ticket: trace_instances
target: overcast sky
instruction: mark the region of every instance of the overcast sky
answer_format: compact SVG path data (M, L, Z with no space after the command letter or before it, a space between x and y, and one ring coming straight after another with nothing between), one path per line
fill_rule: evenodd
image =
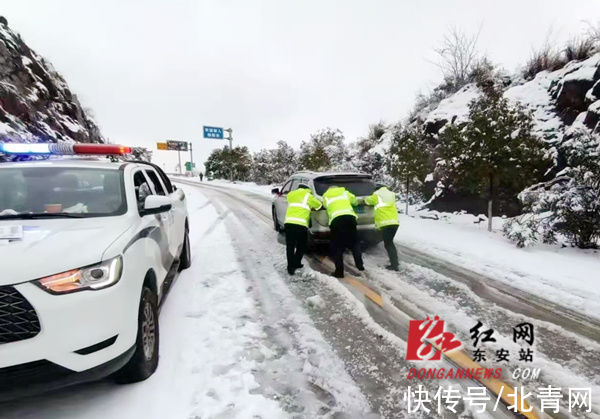
M553 39L560 42L585 30L585 20L600 20L600 0L505 0L501 2L474 0L413 0L267 1L101 0L0 0L0 12L31 47L51 61L86 107L91 108L105 136L114 142L152 147L158 140L173 139L194 141L195 159L201 161L222 142L202 139L202 125L233 127L235 144L249 145L251 151L270 146L281 138L296 146L318 129L328 126L341 129L350 141L366 134L369 124L379 120L394 121L406 117L417 93L428 91L442 79L438 68L432 64L433 50L451 26L473 34L481 27L479 47L495 62L513 71L527 59L532 49L541 45L552 27ZM174 152L160 152L157 159L173 158Z

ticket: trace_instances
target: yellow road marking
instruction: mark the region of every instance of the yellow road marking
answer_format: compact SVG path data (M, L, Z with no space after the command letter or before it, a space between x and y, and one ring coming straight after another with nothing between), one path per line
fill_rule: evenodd
M477 380L496 396L500 396L507 405L515 405L518 412L526 418L537 419L538 417L534 410L527 412L532 406L517 393L516 400L508 396L515 394L515 389L510 385L500 380L492 378L486 379L482 378ZM376 304L383 308L383 299L381 295L354 277L346 275L343 279ZM443 355L452 361L461 368L467 369L469 368L478 369L483 367L474 361L462 350L445 353ZM324 255L317 258L322 265L326 258ZM437 350L442 350L436 343L429 341ZM520 410L522 406L525 410Z
M364 295L378 305L378 306L383 307L383 299L381 295L353 277L345 275L343 279L350 284ZM325 256L317 256L319 262L323 264L326 258Z
M494 394L497 396L501 395L502 400L508 405L514 404L520 414L528 418L535 419L539 418L538 417L534 410L528 411L531 407L527 401L522 399L521 394L517 394L516 400L510 398L508 394L515 394L515 389L510 385L500 380L492 378L482 378L478 380ZM462 350L446 352L442 354L451 360L461 368L466 369L470 368L475 369L483 367L474 361ZM442 350L435 342L428 341L432 346L439 350ZM520 410L523 406L524 411Z
M383 301L382 296L370 288L354 278L346 275L343 279L352 285L368 298L381 307L383 307Z

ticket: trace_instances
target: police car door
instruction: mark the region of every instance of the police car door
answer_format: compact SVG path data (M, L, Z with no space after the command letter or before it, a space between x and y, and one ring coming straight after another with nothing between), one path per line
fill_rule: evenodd
M171 197L172 203L171 210L160 214L162 220L165 225L166 232L169 240L169 252L172 257L179 257L180 246L183 244L185 216L183 212L183 201L176 199L169 194L165 186L155 171L151 168L145 168L144 172L148 179L152 187L155 194L165 196Z
M158 258L156 266L165 269L158 276L162 278L164 274L168 271L173 260L173 256L170 251L169 240L169 225L166 219L166 213L159 213L161 214L148 215L141 217L141 224L139 231L146 231L148 236L153 238L159 249L159 253L151 256ZM151 183L141 168L133 170L133 179L138 210L140 213L144 206L145 200L147 196L155 194L154 190L151 186ZM152 246L145 250L150 253L156 247Z

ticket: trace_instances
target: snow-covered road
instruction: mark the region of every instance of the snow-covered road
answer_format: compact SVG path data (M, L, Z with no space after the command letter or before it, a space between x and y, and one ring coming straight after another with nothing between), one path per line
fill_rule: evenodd
M339 281L322 274L315 259L294 277L286 275L283 237L272 230L269 199L253 191L179 183L188 197L193 263L178 278L161 312L161 356L158 371L148 381L128 386L115 385L110 379L0 405L0 418L161 418L264 417L408 417L407 403L403 396L408 386L427 385L433 391L446 381L407 380L409 368L429 365L405 361L407 332L361 294L353 293ZM600 341L593 324L582 334L577 327L583 319L578 317L564 325L551 308L527 311L521 297L513 298L487 286L484 277L480 283L433 258L424 261L422 253L401 252L401 273L391 273L382 268L386 255L380 246L368 250L365 256L367 271L360 279L381 293L390 304L424 316L438 314L469 350L472 346L469 330L478 320L495 331L496 344L489 347L487 367L503 366L507 382L534 388L544 385L591 388L594 395L600 392ZM512 339L512 327L524 321L535 324L534 361L528 365L516 360L520 347ZM509 373L518 367L542 368L540 378L523 382L511 381ZM508 348L513 355L509 362L496 363L491 349ZM461 403L458 409L469 416L472 411ZM459 388L471 384L450 382Z
M157 372L147 381L132 385L120 386L107 379L101 382L82 385L0 405L0 418L123 418L254 417L277 418L300 412L305 417L314 417L331 412L346 412L355 416L366 416L371 408L346 371L342 363L312 324L302 302L297 301L285 286L277 286L275 266L265 263L266 270L253 271L234 248L235 238L228 233L225 224L237 222L231 212L208 200L205 195L194 188L184 186L188 201L191 229L192 267L180 274L161 311L160 363Z

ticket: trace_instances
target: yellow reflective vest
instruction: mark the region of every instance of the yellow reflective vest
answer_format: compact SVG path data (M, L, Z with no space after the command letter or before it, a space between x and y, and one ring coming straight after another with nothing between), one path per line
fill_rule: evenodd
M378 189L364 200L365 204L374 206L375 216L375 224L377 229L381 229L383 227L391 225L399 225L397 208L396 207L396 194L385 187L382 187Z
M357 206L358 204L357 198L353 194L342 187L330 187L323 195L323 204L327 211L330 225L333 220L338 217L344 215L351 215L358 218L352 206Z
M318 199L314 197L309 189L300 188L287 193L287 200L288 204L284 223L289 224L295 224L307 227L309 226L309 222L311 209L317 210L321 208L322 204Z

